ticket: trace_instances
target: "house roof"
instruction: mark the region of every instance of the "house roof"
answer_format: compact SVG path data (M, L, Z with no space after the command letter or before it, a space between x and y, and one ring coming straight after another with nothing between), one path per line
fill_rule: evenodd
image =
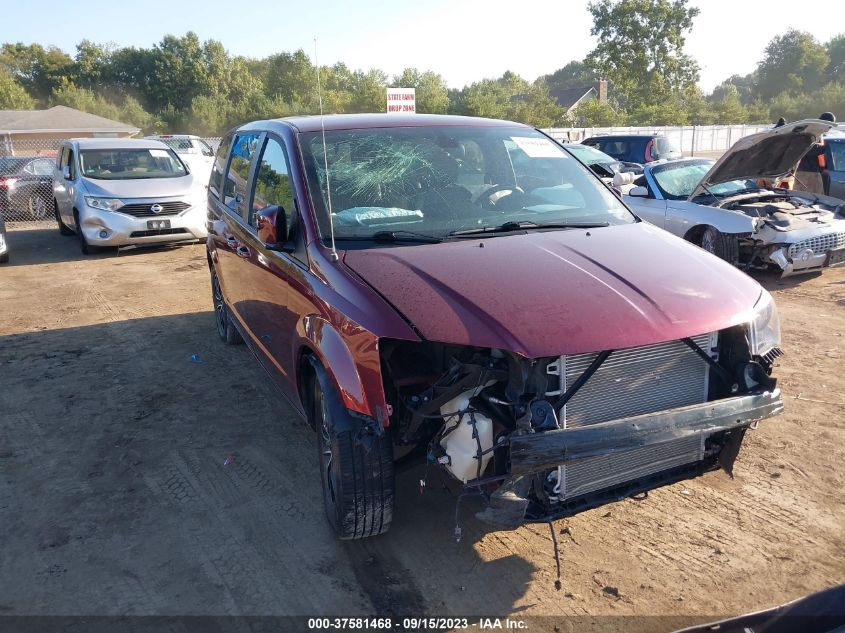
M66 132L92 132L125 133L133 134L139 132L139 128L65 106L60 105L44 110L0 110L0 133Z
M551 90L549 94L561 107L568 109L577 104L592 92L597 93L595 87L591 86L582 86L578 87L556 90Z

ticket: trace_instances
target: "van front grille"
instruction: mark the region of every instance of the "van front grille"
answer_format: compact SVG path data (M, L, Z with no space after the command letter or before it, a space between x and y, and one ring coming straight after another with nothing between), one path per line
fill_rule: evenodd
M706 402L708 398L709 365L681 340L614 351L558 414L561 428L574 428ZM559 482L558 497L562 501L608 488L703 459L705 435L585 459L559 467L553 477ZM559 376L560 389L546 394L552 398L565 391L592 363L598 353L563 356L548 367L548 373ZM696 344L716 361L718 333L690 337Z
M117 210L121 213L123 213L137 217L151 217L175 215L189 208L190 204L180 201L171 201L167 202L134 203L125 205ZM152 207L158 205L162 209L157 212L152 210Z

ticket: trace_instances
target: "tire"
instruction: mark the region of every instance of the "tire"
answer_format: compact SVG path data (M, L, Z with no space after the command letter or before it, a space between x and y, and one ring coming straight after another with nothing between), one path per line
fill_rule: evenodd
M60 215L57 203L54 200L54 212L55 218L58 224L59 233L64 236L69 236L74 234L74 231L63 222Z
M37 194L30 196L27 202L27 207L30 217L34 220L43 220L48 218L48 210L49 206L47 201L41 196Z
M313 398L311 415L318 434L319 459L325 511L329 522L339 539L344 540L361 539L385 533L389 529L392 519L395 492L392 443L387 429L380 437L376 437L369 450L362 444L355 441L352 431L340 431L335 428L319 380L315 378L313 382Z
M85 255L97 254L103 252L104 248L92 245L88 243L81 229L79 217L78 213L74 213L74 217L76 228L76 233L80 246L81 252Z
M243 339L234 325L230 314L225 302L216 272L212 268L211 273L212 296L215 313L215 317L217 334L224 343L228 345L237 345L243 343Z
M731 235L722 233L713 227L707 226L699 233L696 241L697 245L712 254L732 264L736 264L738 260L739 250L739 243L736 237Z

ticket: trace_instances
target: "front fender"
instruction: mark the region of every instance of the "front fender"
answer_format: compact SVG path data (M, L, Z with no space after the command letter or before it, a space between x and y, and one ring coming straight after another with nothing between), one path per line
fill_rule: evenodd
M328 376L340 395L344 406L348 409L372 417L386 426L388 422L387 410L383 387L377 336L348 320L336 325L316 316L307 316L301 323L302 335L310 349L325 369Z
M667 211L666 228L678 235L687 235L689 231L697 226L708 225L725 234L749 234L754 232L756 227L754 219L744 214L720 208L701 205L686 201L671 202Z

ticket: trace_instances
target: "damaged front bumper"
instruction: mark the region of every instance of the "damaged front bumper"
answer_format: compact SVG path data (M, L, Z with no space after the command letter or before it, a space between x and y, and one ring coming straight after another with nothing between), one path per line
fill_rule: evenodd
M697 435L707 435L748 426L765 418L780 414L784 408L779 389L679 408L662 412L620 419L613 421L581 427L514 436L510 438L510 475L520 475L543 471L586 458L608 455Z
M476 515L483 521L505 528L514 528L525 523L544 522L564 517L664 485L693 477L722 466L730 475L746 429L761 420L782 413L783 405L779 388L716 401L580 427L513 436L509 439L510 465L509 477L488 498L488 506ZM664 459L644 468L623 471L605 487L598 486L586 493L552 501L538 499L536 491L556 468L558 473L568 467L604 459L625 463L631 456L647 454L653 450L655 455L664 452ZM665 449L700 441L702 448L715 436L721 440L694 459L665 459Z
M777 265L782 271L781 277L786 277L797 274L818 272L828 265L829 254L824 252L820 253L815 253L809 249L804 251L795 259L790 259L788 253L788 248L785 247L772 252L768 258Z

